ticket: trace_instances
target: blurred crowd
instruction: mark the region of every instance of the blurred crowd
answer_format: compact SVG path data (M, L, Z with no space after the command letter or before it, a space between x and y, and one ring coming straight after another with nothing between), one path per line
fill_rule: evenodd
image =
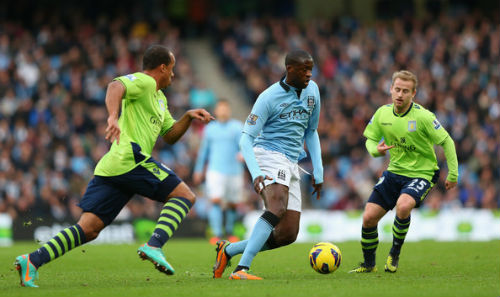
M419 84L415 101L433 112L455 141L459 163L460 180L457 188L446 192L443 187L447 172L443 150L438 146L437 155L442 170L439 183L426 200L425 208L435 209L469 207L482 208L500 208L500 47L500 29L498 14L492 19L478 13L464 13L456 10L454 14L443 14L423 19L405 18L379 22L368 26L348 17L325 20L313 20L302 23L290 18L249 18L245 19L227 18L217 20L214 24L215 45L227 74L239 78L246 84L249 97L255 100L259 93L284 76L284 57L289 49L300 48L308 50L316 61L312 77L319 85L322 97L322 110L319 129L325 170L324 194L322 200L309 199L311 206L332 209L360 209L369 196L375 182L387 166L388 158L373 158L365 151L363 132L366 125L378 107L391 102L389 91L393 71L409 69L418 76Z
M37 15L31 30L17 22L0 21L0 212L7 212L13 217L44 217L50 215L59 220L79 218L80 210L76 205L84 192L97 162L107 151L110 145L104 138L107 114L104 102L107 85L114 77L140 71L142 66L141 54L151 43L160 43L168 46L176 55L175 82L166 92L170 110L175 117L179 117L190 105L190 93L197 90L190 65L183 53L179 29L164 19L154 23L132 21L125 15L109 18L102 16L96 20L83 18L76 12L70 24L48 14ZM157 158L172 168L183 179L189 182L191 169L203 127L196 124L178 144L170 146L159 140L154 153ZM156 217L159 207L154 202L137 197L131 201L121 217Z
M322 111L319 129L326 173L322 200L310 199L310 191L304 191L305 207L335 209L361 209L379 175L387 164L387 159L369 157L364 148L363 129L378 106L390 101L389 90L392 71L406 68L414 71L420 80L416 101L434 112L456 142L460 168L460 183L457 189L447 192L442 189L447 170L442 171L440 182L427 200L426 207L434 209L461 207L499 208L500 150L499 54L500 28L498 21L467 14L420 21L412 19L380 22L372 26L365 26L350 18L311 21L300 23L292 19L244 19L220 18L212 22L211 31L226 74L242 78L252 101L269 85L280 79L284 72L284 56L289 49L299 47L308 50L315 57L314 79L322 90ZM153 22L132 20L125 15L87 19L76 14L69 23L43 13L34 18L32 26L27 27L18 22L5 20L0 22L0 212L7 212L13 217L42 217L48 214L59 220L79 218L80 209L76 206L93 174L94 166L110 146L104 139L107 115L104 100L107 85L114 77L141 70L141 53L152 43L166 44L174 53L177 60L174 82L166 91L170 110L176 119L188 108L205 104L208 109L217 100L193 75L192 65L184 54L180 29L163 18ZM189 184L203 126L196 122L178 144L170 146L159 140L153 155L171 168ZM120 217L156 217L160 206L150 200L134 197ZM241 206L241 213L257 206L258 199L247 182L248 203ZM191 214L203 217L204 205L202 198ZM440 165L445 168L443 152L438 150ZM301 165L311 172L309 161ZM201 198L203 192L196 189Z

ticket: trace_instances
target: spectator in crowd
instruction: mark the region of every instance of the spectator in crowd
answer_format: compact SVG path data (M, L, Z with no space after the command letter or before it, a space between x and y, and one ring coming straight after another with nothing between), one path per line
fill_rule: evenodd
M317 18L302 22L289 18L212 18L211 32L221 58L221 66L230 77L239 77L246 87L248 96L253 100L271 83L280 79L283 73L284 56L290 49L299 47L311 53L316 63L312 77L321 87L322 111L318 129L321 141L325 174L324 193L319 205L304 192L305 207L340 209L361 209L373 184L387 165L387 159L371 159L364 150L363 130L377 107L387 102L392 73L403 68L412 70L420 79L420 86L414 101L435 112L438 119L456 142L461 180L457 189L451 192L444 192L445 169L423 207L434 209L463 207L500 208L500 46L500 29L498 18L454 10L429 18L392 19L367 25L349 17L323 19ZM191 64L183 54L181 28L171 24L166 18L156 18L149 23L119 14L91 18L79 10L67 14L55 8L51 11L40 9L28 23L2 18L0 22L0 212L8 212L14 219L27 215L33 217L49 213L65 219L76 219L80 216L73 204L81 198L89 172L84 168L92 168L109 147L103 138L106 123L106 112L103 101L107 83L114 77L140 70L139 54L151 43L167 44L176 55L176 82L167 92L169 107L175 118L190 107L190 93L196 86ZM174 146L158 144L152 155L167 165L189 184L203 129L201 125L191 130ZM135 198L132 216L156 218L160 210L153 208L140 198ZM444 154L438 149L438 161L443 168ZM247 192L251 201L259 201L249 188ZM241 207L245 211L254 208L253 203ZM304 177L304 187L308 187L311 181ZM304 169L311 169L307 162Z
M228 75L239 77L246 87L251 100L268 84L279 79L284 72L280 66L284 53L294 48L301 48L311 52L317 64L312 78L321 86L323 111L319 126L325 170L324 201L311 201L311 206L334 209L360 209L369 195L370 188L387 164L387 160L372 160L363 150L363 131L376 107L387 103L392 73L401 69L410 69L421 78L421 85L414 100L434 112L456 143L462 180L455 196L444 192L445 171L441 176L436 190L429 194L437 199L425 206L439 209L440 205L485 208L500 208L500 184L493 182L500 179L500 98L499 94L500 78L500 27L493 19L472 13L462 13L458 10L433 18L417 19L409 18L378 22L374 25L364 25L349 17L333 19L313 19L303 23L293 19L263 18L250 18L244 19L220 18L214 22L213 35L217 36L216 47ZM441 167L445 156L440 150L439 161Z

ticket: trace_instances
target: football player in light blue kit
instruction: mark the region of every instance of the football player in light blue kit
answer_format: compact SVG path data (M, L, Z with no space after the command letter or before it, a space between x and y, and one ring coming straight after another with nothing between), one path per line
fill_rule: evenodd
M255 225L249 239L235 243L224 241L218 242L216 260L213 270L215 278L220 278L231 257L243 253L238 265L229 278L237 280L242 279L260 280L261 278L248 273L252 260L258 252L284 246L294 242L298 234L301 208L300 176L297 162L304 151L304 139L310 153L314 169L313 174L313 188L319 200L323 181L323 170L319 137L317 132L320 110L320 96L317 84L311 80L313 64L313 60L310 54L302 50L293 50L285 58L286 76L260 94L245 124L240 142L240 147L253 181L255 191L262 196L266 209Z
M222 99L217 102L214 111L216 117L216 121L212 121L206 126L199 150L197 159L194 171L193 180L196 185L202 183L204 166L208 158L205 187L207 196L210 200L211 204L208 214L208 220L214 236L210 240L210 244L215 244L224 236L223 227L224 211L225 213L225 235L231 243L240 240L232 234L235 222L237 218L236 206L242 199L243 177L243 170L242 157L239 151L239 142L243 125L240 121L231 118L231 107L227 100Z

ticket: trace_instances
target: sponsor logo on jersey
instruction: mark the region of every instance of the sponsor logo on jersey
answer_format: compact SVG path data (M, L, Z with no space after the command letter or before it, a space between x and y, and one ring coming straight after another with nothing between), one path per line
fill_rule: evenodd
M247 122L250 125L255 125L258 118L258 116L254 114L250 114L248 117Z
M399 142L395 142L394 144L396 148L404 150L410 152L416 151L416 146L412 144L406 144L406 140L405 138L401 138Z
M279 106L280 107L285 108L290 104L288 103L281 103Z
M159 105L161 110L164 111L165 111L165 103L163 99L159 99L161 100L158 100Z
M161 130L161 126L162 124L160 120L154 116L151 116L150 119L150 123L153 124L154 129L155 133L159 133Z
M277 178L282 180L285 181L286 179L286 175L285 170L281 169L278 170Z
M297 120L308 119L310 114L313 111L309 111L304 109L294 109L290 111L280 114L279 118L282 119L293 120Z
M131 81L133 81L138 78L132 74L128 74L128 75L125 76Z
M413 132L417 130L417 122L414 120L410 121L408 121L408 130L409 132Z
M392 124L393 123L386 122L382 122L381 125L386 126L391 126Z
M436 130L440 128L441 126L440 122L436 119L433 121L434 129Z

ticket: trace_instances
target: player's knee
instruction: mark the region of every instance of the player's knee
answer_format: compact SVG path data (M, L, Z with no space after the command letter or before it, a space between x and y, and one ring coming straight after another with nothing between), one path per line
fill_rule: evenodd
M272 201L268 201L268 210L270 211L280 219L283 218L283 217L287 211L287 205L282 201L286 201L286 199L275 199Z
M396 209L397 213L403 214L406 216L410 214L416 203L412 200L406 199L403 200L401 199L397 201Z
M196 195L189 189L188 189L185 194L184 198L188 199L192 204L194 204L196 200Z
M175 190L171 192L167 200L170 198L177 197L181 197L185 198L191 202L193 204L194 204L196 200L196 196L191 190L185 183L182 183L174 189Z
M377 226L378 222L378 217L377 217L372 214L368 212L365 212L363 215L363 226L366 227L373 227Z
M271 212L280 219L285 215L287 209L285 208L287 207L280 206L276 206L274 207L269 209L270 213Z

